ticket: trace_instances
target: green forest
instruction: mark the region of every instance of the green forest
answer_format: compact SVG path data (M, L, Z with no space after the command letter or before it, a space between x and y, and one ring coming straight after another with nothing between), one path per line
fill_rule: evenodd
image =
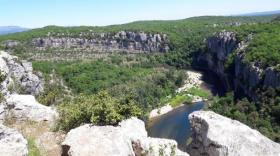
M237 34L238 41L244 41L249 35L253 36L252 40L246 49L243 61L247 63L257 64L260 68L274 67L280 71L280 28L279 17L273 16L238 17L214 17L206 16L170 21L143 21L120 25L115 25L103 27L67 27L49 26L24 32L0 36L0 43L9 40L14 40L19 41L23 44L10 50L17 54L23 54L30 51L29 41L34 38L39 37L44 37L48 32L65 33L70 33L77 36L81 32L116 32L124 30L131 31L139 31L161 33L167 34L170 41L171 52L160 54L146 54L130 56L124 55L113 55L105 59L99 59L79 61L62 61L60 62L33 60L33 66L35 71L43 73L46 82L51 85L46 86L44 93L40 94L37 98L40 102L46 105L57 105L61 116L57 129L62 129L67 131L84 123L90 122L99 125L105 125L107 124L116 125L120 120L135 116L145 120L149 111L165 104L167 95L176 97L170 101L173 105L183 102L189 103L190 99L181 95L175 95L175 90L183 84L187 76L184 70L191 69L194 64L194 59L198 54L206 51L206 39L221 31L231 31ZM241 99L235 98L234 93L229 93L224 97L216 97L210 100L208 109L240 121L258 130L267 136L278 142L280 141L280 95L279 89L265 88L261 86L257 89L259 97L257 102L245 97ZM193 88L191 92L207 97L208 95L204 92ZM233 53L226 63L228 64L234 63ZM68 87L69 92L65 91L65 86ZM2 45L2 49L7 50ZM64 84L60 83L62 79Z

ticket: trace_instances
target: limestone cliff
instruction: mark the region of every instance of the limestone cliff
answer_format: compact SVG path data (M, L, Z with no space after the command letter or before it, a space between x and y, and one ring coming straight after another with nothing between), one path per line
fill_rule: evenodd
M235 33L223 31L216 35L207 39L207 47L206 51L201 53L195 60L201 65L199 66L216 74L217 74L226 89L234 89L236 93L242 93L250 97L251 99L256 100L257 98L256 91L255 93L257 87L264 86L275 88L280 87L280 74L273 67L269 67L264 69L259 67L258 63L256 62L245 63L244 58L246 54L246 48L252 39L252 35L249 35L245 41L238 41ZM234 53L232 67L231 71L226 69L225 63L230 54Z
M211 37L207 39L207 47L206 52L202 53L198 56L197 60L201 65L200 67L211 71L218 75L219 77L226 89L230 89L230 82L228 78L228 74L225 72L225 68L224 63L228 55L233 52L234 49L236 49L238 43L235 34L231 32L221 32L215 36Z
M24 54L26 57L39 60L46 59L73 59L94 58L99 56L106 55L113 53L126 53L130 54L147 53L161 53L168 52L170 49L169 40L166 34L158 33L154 33L125 31L101 33L93 32L90 31L86 32L80 32L79 34L69 33L58 33L50 32L41 37L22 42L9 40L1 43L6 49L10 49L14 47L23 45L24 47L28 49Z
M169 50L167 36L163 34L154 34L150 33L140 32L121 31L116 33L81 33L77 36L69 34L58 33L49 33L46 37L40 38L36 38L31 41L32 45L39 49L43 50L47 48L74 49L89 50L101 52L125 51L138 52L166 52Z

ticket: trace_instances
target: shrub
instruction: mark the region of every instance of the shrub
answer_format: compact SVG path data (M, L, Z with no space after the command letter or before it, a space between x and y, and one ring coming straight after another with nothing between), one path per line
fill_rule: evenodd
M58 129L62 129L67 131L73 128L77 127L83 123L92 123L96 125L116 125L120 121L128 118L132 116L140 117L142 113L133 100L128 97L123 98L125 99L118 100L112 97L106 92L102 91L97 94L93 95L81 95L74 99L75 100L70 100L65 102L59 106L60 118L58 124Z

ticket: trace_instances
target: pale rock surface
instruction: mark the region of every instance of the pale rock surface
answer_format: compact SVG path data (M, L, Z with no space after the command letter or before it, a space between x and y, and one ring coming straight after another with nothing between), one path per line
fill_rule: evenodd
M189 118L191 125L193 133L192 139L193 139L192 143L188 146L188 152L193 156L199 156L203 155L210 156L280 156L280 145L272 141L257 131L252 129L238 121L227 118L210 111L198 111L189 115Z
M26 156L28 155L28 151L27 142L20 133L19 134L16 130L12 129L9 128L0 124L0 156Z
M42 121L48 121L53 122L58 115L57 112L50 107L45 106L41 104L36 101L34 96L30 95L22 95L14 94L6 97L6 102L8 109L9 115L12 115L12 117L17 119L18 120L23 120Z
M63 151L63 155L76 156L93 156L91 155L100 156L134 156L134 153L129 141L121 131L120 129L112 126L105 126L101 127L89 125L85 125L72 130L68 133L65 140L62 144Z
M4 51L0 51L0 68L1 74L2 74L6 76L4 81L2 82L1 83L1 91L3 95L8 95L12 93L16 90L20 90L26 93L34 95L38 95L39 93L43 91L44 82L43 82L41 77L38 76L33 73L32 63L25 61L21 61L15 56L10 55Z
M121 122L118 127L108 126L94 126L89 124L76 128L72 130L67 134L66 138L62 144L63 151L63 155L76 156L81 155L86 156L90 156L94 154L96 156L139 156L146 154L146 156L158 156L161 151L166 155L170 155L172 152L178 156L187 156L189 155L177 149L177 144L174 140L152 138L148 137L145 128L144 122L136 118L132 118Z

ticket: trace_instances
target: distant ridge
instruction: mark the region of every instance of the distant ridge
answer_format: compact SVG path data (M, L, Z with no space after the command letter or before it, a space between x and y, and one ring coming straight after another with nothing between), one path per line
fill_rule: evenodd
M25 28L17 26L0 26L0 35L11 34L12 33L21 32L29 30L28 28Z
M279 14L280 16L280 10L275 10L277 11L270 11L260 12L256 12L244 14L240 14L239 16L264 16L271 15L275 15Z

